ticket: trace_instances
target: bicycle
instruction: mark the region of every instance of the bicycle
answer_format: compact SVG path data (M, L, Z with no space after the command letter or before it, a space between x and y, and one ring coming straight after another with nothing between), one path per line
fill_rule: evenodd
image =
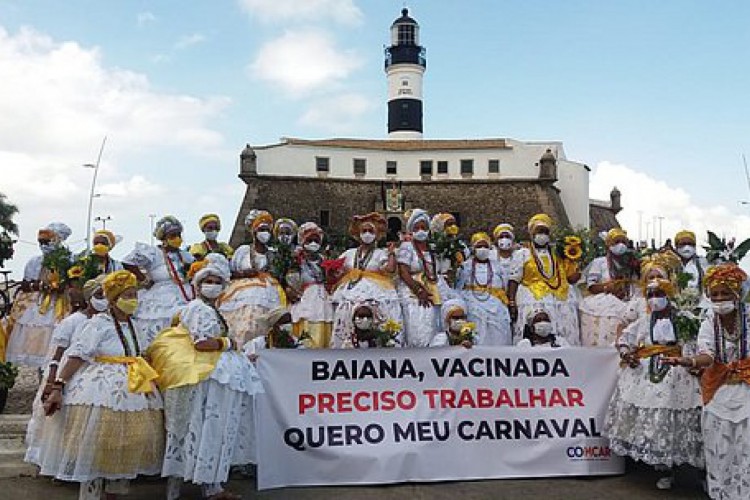
M9 315L12 307L12 301L20 290L21 281L12 283L10 283L9 276L12 272L8 270L0 270L0 275L2 275L2 288L0 288L0 319L4 318ZM12 290L16 288L19 288L14 292Z

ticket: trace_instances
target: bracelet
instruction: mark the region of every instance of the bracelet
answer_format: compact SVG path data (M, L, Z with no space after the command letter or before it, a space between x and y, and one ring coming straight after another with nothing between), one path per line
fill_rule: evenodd
M691 362L691 368L695 368L697 367L697 363L696 358L692 357L694 358L689 358Z
M50 369L54 367L57 368L59 367L59 361L51 360L48 365Z
M56 385L63 387L66 385L67 381L59 377L58 377L54 380L53 384Z

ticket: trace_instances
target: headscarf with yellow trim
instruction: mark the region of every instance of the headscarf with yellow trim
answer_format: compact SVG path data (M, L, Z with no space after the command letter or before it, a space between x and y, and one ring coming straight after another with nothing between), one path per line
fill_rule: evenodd
M530 235L534 233L534 230L538 227L545 227L551 230L554 224L552 218L548 215L543 213L539 213L531 217L528 222L527 228Z
M495 240L499 239L501 234L506 232L510 234L513 240L515 239L514 228L510 223L499 223L494 229L492 235Z
M465 302L463 300L456 298L452 298L444 302L441 307L441 316L445 325L449 324L447 320L449 315L458 310L460 310L466 313L467 309Z
M680 269L680 263L679 259L673 252L667 251L663 251L644 257L641 261L641 286L645 294L646 288L649 282L648 275L655 271L661 276L655 279L662 279L671 283L672 287L676 290L676 282L678 273Z
M164 241L167 234L174 231L178 231L182 232L183 228L182 224L175 216L167 215L158 220L155 226L153 234L159 241Z
M432 217L429 225L432 232L437 233L444 233L448 234L447 229L448 223L453 220L453 225L450 227L455 227L455 229L451 231L454 237L458 232L458 227L456 224L455 216L449 213L438 213Z
M429 215L427 211L423 209L416 208L410 211L409 211L404 214L406 219L406 231L412 233L414 227L417 223L421 221L425 222L429 229L430 226L430 219Z
M278 218L274 224L273 229L273 236L278 240L282 227L287 227L291 229L292 234L296 234L298 230L298 226L294 220L287 218Z
M472 247L481 242L484 242L491 246L492 241L489 235L485 232L478 232L473 234L471 238L470 243Z
M59 222L53 222L38 231L38 239L45 239L49 240L53 243L60 243L66 240L72 233L70 227L63 223Z
M102 283L102 288L107 299L112 303L126 290L132 288L136 288L137 284L137 280L135 275L129 271L125 270L120 270L109 274L105 277Z
M387 223L385 217L381 214L377 212L372 212L365 215L357 215L353 216L348 229L351 236L358 241L360 240L361 227L365 224L370 224L375 228L376 234L376 239L380 239L383 238L386 232Z
M221 222L219 216L216 214L210 213L202 216L199 220L199 228L202 232L205 226L210 222L215 222L217 225L217 230L221 230Z
M114 248L118 241L117 236L112 232L105 229L95 230L93 237L94 239L98 237L103 237L107 240L108 244L110 250Z
M721 285L725 285L735 294L739 297L742 291L743 285L748 278L746 274L736 263L728 262L709 267L704 276L704 283L706 290L710 292L714 288Z
M617 227L610 229L607 233L605 239L605 244L608 246L612 245L615 240L619 238L623 237L627 239L628 237L627 233L624 229Z
M696 244L696 237L695 233L689 230L682 230L678 232L677 232L675 236L674 242L676 243L682 239L688 239L694 244Z
M274 220L272 215L268 211L262 210L258 212L258 213L252 222L252 229L254 233L260 226L265 224L269 226L269 228L273 228Z
M671 280L662 278L656 278L647 281L645 285L644 294L645 296L649 290L657 289L663 291L667 297L671 299L675 296L676 292L676 288L674 284Z
M106 277L105 273L100 275L93 279L87 280L82 289L83 295L85 300L88 301L103 287L103 282Z

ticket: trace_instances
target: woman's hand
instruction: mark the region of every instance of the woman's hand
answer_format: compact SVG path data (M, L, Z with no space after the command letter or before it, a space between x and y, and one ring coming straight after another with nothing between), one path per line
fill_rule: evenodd
M682 357L663 357L661 361L664 364L672 366L681 366L691 368L695 367L694 363L692 358Z
M427 307L431 307L434 305L430 294L427 289L421 286L416 290L416 295L419 302L420 306L427 308Z
M51 391L45 402L43 406L46 416L50 416L54 415L57 411L61 409L62 403L62 391L60 387L54 387Z
M461 346L467 349L469 349L473 347L473 342L469 340L465 340L461 342Z

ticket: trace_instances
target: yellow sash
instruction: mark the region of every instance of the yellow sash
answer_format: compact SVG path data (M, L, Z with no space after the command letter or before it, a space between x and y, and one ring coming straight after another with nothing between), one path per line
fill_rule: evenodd
M478 285L468 285L463 288L466 290L478 292L485 293L489 294L496 298L506 305L508 304L508 298L505 290L501 288L484 286Z
M135 357L131 356L101 356L95 358L95 361L100 363L123 364L127 365L128 375L128 391L134 393L149 393L153 392L153 386L151 382L158 378L158 374L144 358L140 356Z
M433 305L438 306L442 305L442 299L436 282L432 282L427 279L425 273L417 273L412 275L413 279L418 282L425 286L425 287L430 294L432 299Z
M665 355L670 357L681 356L682 352L682 348L678 345L649 345L640 347L635 351L634 356L638 359L646 359L658 355Z
M55 316L56 320L60 321L67 315L69 311L67 295L64 292L56 290L42 292L41 302L39 306L39 313L43 315L48 312L54 296L56 298L55 305Z
M158 376L156 382L162 391L173 388L189 385L194 385L208 377L213 371L222 353L221 351L196 351L191 335L187 329L180 325L162 330L149 347L147 353Z
M716 362L705 370L701 378L701 389L704 405L707 405L720 387L726 384L736 384L743 383L750 384L750 358L743 359L725 364Z
M285 292L278 281L270 274L266 272L260 272L255 278L245 278L236 281L232 281L227 289L217 302L217 306L224 302L231 300L238 293L249 288L256 287L265 287L270 285L276 288L279 295L282 307L287 307L287 300Z
M345 274L339 281L336 286L336 288L346 285L351 282L357 282L364 278L372 281L382 288L387 289L394 289L394 285L392 279L387 274L379 272L356 269L352 269Z

